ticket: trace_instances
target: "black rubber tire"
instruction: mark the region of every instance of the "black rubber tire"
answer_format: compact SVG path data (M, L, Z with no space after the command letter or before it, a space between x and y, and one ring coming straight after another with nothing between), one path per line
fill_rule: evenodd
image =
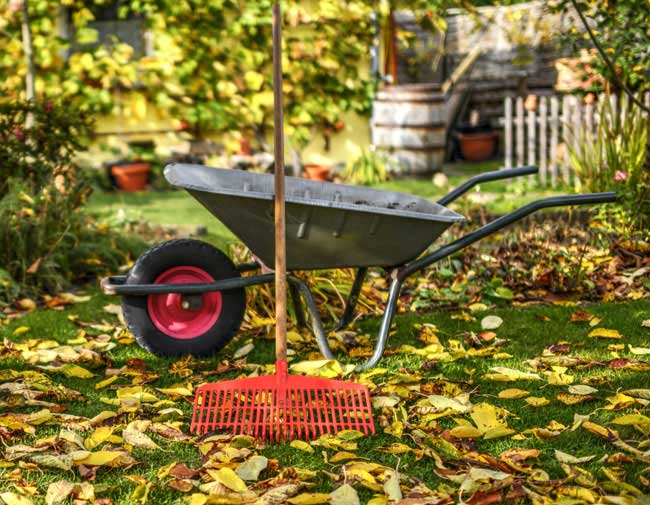
M148 312L148 296L122 296L122 307L125 320L129 329L140 346L157 356L168 356L191 355L199 357L209 356L221 350L233 337L240 327L243 319L246 305L245 288L221 291L221 314L213 326L203 334L191 339L182 339L174 338L160 331L153 323ZM152 248L139 257L127 275L126 284L151 284L163 272L173 267L186 265L201 268L217 280L241 276L233 263L226 255L211 245L197 240L181 239L164 242Z

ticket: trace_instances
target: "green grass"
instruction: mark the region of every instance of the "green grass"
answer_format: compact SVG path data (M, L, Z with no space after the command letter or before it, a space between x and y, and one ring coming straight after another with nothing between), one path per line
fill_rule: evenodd
M570 426L575 413L585 414L605 405L602 400L620 389L647 388L647 374L596 367L572 371L578 384L583 379L599 380L598 402L569 407L555 400L555 393L567 388L547 385L545 381L492 382L481 378L493 365L524 369L523 361L540 355L546 346L561 341L569 342L572 355L591 360L605 361L613 357L607 345L618 341L588 339L589 327L586 323L570 323L569 318L575 307L539 305L527 308L498 308L488 312L500 316L505 323L497 330L498 337L508 339L508 343L502 350L512 355L509 359L478 358L439 363L427 372L420 369L425 359L411 353L394 353L403 343L421 347L414 324L431 322L438 327L441 342L446 345L453 339L462 339L463 332L480 332L480 320L486 313L477 313L475 322L454 318L457 313L406 314L398 316L387 354L378 366L389 370L389 378L399 371L423 374L422 383L440 380L457 381L464 390L471 391L474 405L484 401L511 411L509 425L519 432L536 427L543 427L553 420ZM77 315L80 321L115 323L115 317L103 311L103 306L116 300L92 291L92 300L63 311L49 310L35 311L0 327L0 337L18 342L33 338L56 340L63 343L77 335L79 328L68 316ZM476 450L495 456L510 447L541 449L540 465L553 479L563 475L552 449L558 449L576 456L598 454L597 459L584 466L601 480L599 457L616 452L612 445L580 430L564 432L553 440L539 440L531 435L520 441L504 438L478 442ZM443 481L434 475L434 461L427 457L418 461L412 454L396 455L376 450L397 441L414 446L409 436L399 439L385 434L379 425L377 435L361 439L357 453L361 457L391 467L399 466L402 473L420 479L433 489ZM600 304L580 307L602 318L601 327L618 329L624 336L622 343L637 346L648 346L650 329L641 327L641 321L650 318L650 301L641 300L622 304ZM200 464L199 452L190 444L173 442L151 435L164 451L135 450L134 455L141 464L125 472L156 482L157 469L174 461L181 461L194 468ZM93 385L104 377L100 367L94 379L83 380L52 373L51 377L57 382L83 393L85 400L67 403L67 414L93 416L101 411L116 409L101 402L102 397L115 397L111 388L97 391ZM107 354L112 369L124 366L129 358L142 358L147 364L148 370L161 375L151 387L163 387L187 381L169 374L169 367L174 360L151 356L134 344L120 345ZM303 453L285 444L270 444L261 452L268 457L277 459L282 467L292 466L319 471L333 471L336 465L326 464L317 446L314 454ZM116 503L129 503L135 484L124 480L124 472L102 467L98 472L95 484L107 486L106 494ZM544 408L529 407L523 400L503 400L496 397L499 391L513 387L526 389L534 396L544 396L552 402ZM23 469L23 474L44 493L48 484L62 478L78 479L59 471ZM154 486L149 499L154 503L184 503L184 495L163 486ZM272 361L272 341L255 341L256 350L249 356L249 362L262 363ZM242 345L247 335L242 335L223 352L209 361L211 369ZM22 360L0 360L1 369L36 369ZM360 321L359 329L374 336L379 323L377 317ZM622 412L599 411L591 419L603 425ZM638 474L643 468L637 464L626 465L629 477L626 481L638 486ZM316 480L314 491L330 492L332 481L324 477ZM42 426L37 429L37 439L58 433L57 426ZM191 403L180 401L176 404L184 413L186 423L191 410ZM370 492L357 485L363 503L372 496ZM20 326L28 326L30 331L18 337L12 333ZM452 417L440 420L443 429L455 426ZM38 408L19 408L19 412L34 411ZM625 349L620 355L630 356ZM7 470L0 470L0 479ZM28 436L22 443L30 443Z

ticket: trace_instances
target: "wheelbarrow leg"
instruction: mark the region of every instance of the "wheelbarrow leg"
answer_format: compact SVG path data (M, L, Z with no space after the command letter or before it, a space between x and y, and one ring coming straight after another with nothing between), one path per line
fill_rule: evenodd
M391 325L393 321L402 285L402 281L398 278L394 278L390 285L389 294L384 314L381 323L376 344L372 356L364 363L357 366L355 371L362 371L374 367L380 360L384 352L387 342Z
M294 286L296 292L304 298L306 307L311 321L311 329L316 339L320 351L325 359L334 359L334 356L329 346L327 339L327 334L324 329L316 304L307 284L303 281L293 276L288 276L287 279L290 286Z
M353 321L354 313L356 307L361 289L367 273L367 268L363 267L357 270L353 284L342 316L338 323L332 327L327 329L326 333L339 331L349 325Z
M302 303L300 299L300 292L297 286L293 283L289 283L289 289L293 307L295 312L296 322L298 328L306 328L307 324L303 307Z

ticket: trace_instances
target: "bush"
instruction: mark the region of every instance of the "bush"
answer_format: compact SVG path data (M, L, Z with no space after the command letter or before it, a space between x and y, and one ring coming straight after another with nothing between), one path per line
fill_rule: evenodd
M88 138L93 123L87 115L62 104L29 102L0 103L0 198L8 192L10 179L19 180L30 187L31 192L35 193L56 181L59 188L67 188L76 183L74 159L74 154L83 148L83 140ZM27 119L31 114L32 126L26 127Z
M359 157L347 164L343 172L342 177L348 182L352 184L370 185L388 180L389 164L387 157L372 149L362 152Z
M90 129L91 123L83 114L69 108L33 103L0 104L0 239L0 299L10 299L19 295L33 295L40 291L57 291L70 282L88 280L102 272L116 269L130 259L132 253L141 249L140 242L113 234L109 229L98 226L81 210L91 190L89 185L79 177L73 158ZM22 125L30 113L34 124L28 129Z
M576 171L583 186L593 192L616 190L621 197L624 224L628 224L632 231L646 235L650 234L650 162L648 140L648 117L638 106L624 99L614 111L610 97L606 96L599 108L600 121L595 132L585 130L578 135L577 145L573 146L569 145L569 153L572 165Z

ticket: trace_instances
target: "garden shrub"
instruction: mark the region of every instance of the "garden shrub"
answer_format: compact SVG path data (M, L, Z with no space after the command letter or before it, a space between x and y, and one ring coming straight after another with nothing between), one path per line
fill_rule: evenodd
M116 235L106 227L98 226L82 210L91 188L78 174L74 161L74 154L83 147L83 140L90 132L91 122L87 117L75 110L61 105L32 103L2 103L0 107L0 299L8 299L21 295L33 295L40 291L57 291L70 282L88 280L99 273L115 269L127 262L134 251L140 249L139 241ZM33 124L28 129L24 126L29 114Z
M595 132L584 130L578 135L576 146L568 145L571 162L579 177L581 184L588 190L594 192L616 190L621 197L622 208L617 213L616 220L633 232L646 236L650 233L650 161L648 141L648 115L632 102L624 99L617 108L613 108L610 98L606 96L599 108L599 122Z

